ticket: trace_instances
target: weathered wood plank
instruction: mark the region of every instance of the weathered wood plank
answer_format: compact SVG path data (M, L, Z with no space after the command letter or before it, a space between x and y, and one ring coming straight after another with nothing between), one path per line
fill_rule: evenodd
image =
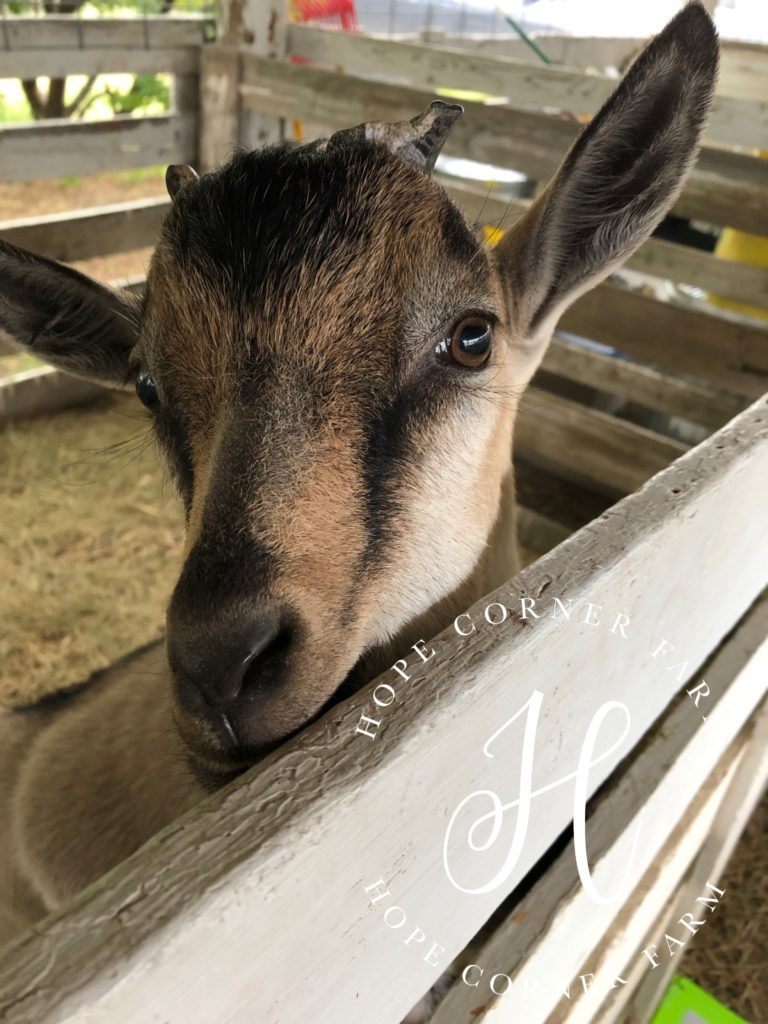
M695 898L705 890L706 882L712 879L724 879L724 872L736 845L764 791L768 777L768 710L764 703L751 720L747 747L717 811L715 819L694 862L687 873L663 920L659 921L644 946L649 942L657 942L670 921L676 921L695 904ZM630 995L632 1011L636 1020L651 1019L678 967L671 957L662 970L644 971L638 986ZM614 994L601 1009L601 1024L611 1024L616 1018L619 1001Z
M139 49L149 50L199 46L212 35L216 23L209 15L152 15L128 18L82 18L75 15L47 15L43 18L34 18L4 14L0 39L4 48L3 61L7 52L31 51L39 53L41 60L45 59L44 51L114 48L118 50Z
M148 73L167 72L179 74L193 74L199 67L200 45L196 47L168 47L147 49L135 47L120 48L114 46L84 49L28 49L8 52L0 50L0 75L9 78L32 78L40 76L64 77L75 74L95 75L109 73Z
M647 38L577 37L544 34L538 37L547 54L558 64L573 68L603 68L613 67L625 70L629 63L648 42ZM768 93L768 48L762 45L721 39L721 54L718 92L723 95L761 101ZM420 41L432 45L463 49L477 54L501 56L525 61L530 59L530 49L516 36L511 34L486 36L476 34L465 36L432 30L416 34L398 36L399 40L405 42Z
M564 475L587 481L595 488L611 492L630 493L687 451L687 446L625 421L539 389L526 392L521 402L516 431L516 446L521 455L533 457L557 468Z
M170 198L158 197L9 221L0 221L0 236L3 240L60 261L69 262L150 246L156 242L160 226L170 207Z
M294 24L289 27L288 44L290 53L311 59L315 63L331 65L350 74L405 80L419 88L449 87L484 92L496 97L507 97L512 106L539 110L553 108L576 114L593 115L618 85L616 78L598 74L586 74L580 70L509 58L491 57L452 48L386 40L369 36ZM768 149L768 103L717 96L707 131L707 137L727 145Z
M213 170L227 159L239 142L239 107L238 86L241 64L239 55L234 48L207 47L202 51L201 64L201 103L200 148L200 168L203 173Z
M701 250L651 237L625 264L629 268L658 277L692 285L713 293L768 310L768 269L725 259ZM498 225L506 229L527 210L530 202L523 200L508 201L486 189L442 176L439 180L454 200L474 222Z
M641 895L634 895L624 904L621 925L611 937L619 945L624 956L639 948L639 940L655 917L657 907L668 901L682 881L691 862L713 824L718 808L744 754L744 741L727 751L711 777L702 783L687 817L673 833L668 845L659 851L657 864L651 865L646 882L638 887ZM532 1014L532 1024L582 1024L603 1019L594 1017L601 974L588 994L582 995L576 987L580 983L577 975L568 979L571 994L569 1000L562 1000L553 1012L545 1017L543 1009L535 1008ZM558 943L559 961L550 960L550 968L557 970L566 963L562 955L573 950L574 939L593 932L596 923L604 924L605 909L588 902L582 905L582 919L593 928L569 928L570 949ZM519 1016L512 999L496 999L479 1018L482 1024L518 1024ZM546 986L540 982L542 991L551 991L551 984ZM621 852L626 858L626 841ZM619 874L614 863L612 875ZM585 968L584 974L594 973ZM543 973L539 966L538 978Z
M667 636L691 665L698 665L739 620L766 584L768 537L752 503L768 472L768 404L763 400L653 481L474 607L479 622L488 599L518 610L520 596L571 599L576 606L599 605L602 629L572 620L525 620L513 613L502 629L484 628L462 640L450 628L429 643L436 654L401 686L374 742L354 733L362 715L373 709L370 686L313 724L227 790L204 802L54 917L17 941L0 964L0 1009L9 1024L145 1019L147 1005L162 1021L245 1024L261 1019L297 1024L363 1020L368 1024L388 1024L402 1017L568 823L573 812L573 794L568 786L554 786L536 803L524 855L499 890L475 897L456 893L440 864L447 817L465 795L479 787L510 795L520 744L509 742L493 760L482 754L483 743L539 689L548 705L539 729L536 783L547 788L574 765L589 723L606 694L628 706L631 721L624 745L600 762L589 781L593 794L691 677L655 668L649 652ZM407 917L444 951L429 965L384 924L381 905L372 907L364 891L381 878ZM626 640L610 635L608 624L620 610L633 624ZM465 869L471 870L472 852L459 842ZM568 664L567 675L553 675L552 666ZM720 542L701 551L714 532Z
M192 113L134 118L129 115L119 115L110 120L72 123L66 120L60 120L8 126L0 129L0 181L23 181L51 175L64 176L153 165L163 163L196 163L197 137L197 119Z
M103 387L60 372L50 367L46 366L19 372L4 378L0 376L0 421L14 420L41 414L49 414L61 409L88 403L106 394Z
M678 377L668 372L663 372L637 362L610 356L574 343L564 338L555 337L551 343L542 363L542 370L588 385L673 416L679 416L712 428L718 428L748 405L747 399L715 387Z
M560 323L562 329L608 344L639 358L753 398L761 396L768 388L768 331L737 319L727 319L716 314L667 303L612 283L605 283L582 297L566 312Z
M241 93L244 108L334 129L373 119L393 121L409 118L429 104L433 92L244 54ZM466 102L466 115L451 134L445 152L520 170L536 180L548 177L556 168L580 128L573 121L508 107ZM682 214L751 231L768 234L768 161L706 146L675 209Z
M518 540L523 548L539 556L551 550L568 537L571 532L568 528L535 510L520 506L516 513Z
M707 699L707 722L702 722L691 699L683 692L638 755L610 782L591 808L589 824L590 867L597 886L612 890L623 876L627 858L627 838L643 819L640 840L635 850L633 874L625 887L626 897L603 907L595 904L584 890L577 872L574 845L571 841L542 879L532 887L476 953L475 962L511 976L510 990L480 1020L507 1022L522 1003L526 986L540 994L534 1010L543 1021L559 1004L560 989L549 983L553 960L566 981L583 974L595 974L596 984L586 999L579 999L578 984L571 986L573 1017L563 1011L563 1020L603 1020L600 979L609 984L643 948L635 943L639 927L633 919L635 905L647 896L654 874L664 876L669 893L675 886L666 864L701 807L701 789L708 798L721 787L729 766L745 752L752 725L744 727L768 690L768 599L762 599L748 613L735 632L696 676L708 681L712 697ZM478 1018L477 1009L491 994L486 985L475 990L462 983L454 985L434 1016L432 1024L469 1024ZM681 906L680 913L691 909L698 892L692 892L690 906ZM710 825L720 811L715 805L709 820ZM608 952L614 963L602 963ZM627 949L625 961L617 948ZM631 930L629 943L622 933ZM663 921L669 927L675 916Z

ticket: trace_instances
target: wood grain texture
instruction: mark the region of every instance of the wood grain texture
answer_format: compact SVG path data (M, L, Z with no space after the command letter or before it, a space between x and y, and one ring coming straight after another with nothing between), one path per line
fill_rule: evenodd
M361 714L371 710L371 686L334 709L221 794L204 802L57 915L12 946L0 964L0 1010L9 1022L146 1021L147 1006L159 1020L243 1023L263 1019L292 1024L362 1019L368 1024L393 1024L441 973L411 954L367 903L363 887L384 876L398 905L453 957L568 823L572 797L559 786L538 809L524 855L505 887L485 897L461 897L446 883L440 856L446 816L466 793L478 787L510 792L509 758L484 759L481 744L539 687L547 698L548 716L540 728L537 763L541 786L558 777L576 755L586 726L606 694L626 702L633 718L625 746L631 750L679 691L682 679L654 670L649 646L666 636L694 667L719 644L764 587L768 573L768 538L752 501L768 474L768 404L764 400L489 597L516 608L519 595L549 599L555 596L626 612L633 622L632 641L610 644L605 631L572 622L510 620L503 630L484 629L462 641L448 629L431 642L437 654L400 689L375 742L353 734ZM604 760L590 782L592 793L611 774L624 750Z
M535 1007L543 1021L559 1005L557 1019L571 1020L557 995L569 982L588 972L612 980L611 965L620 975L640 950L631 905L647 893L652 875L661 875L670 892L675 886L666 864L678 843L669 843L676 831L685 832L695 816L697 794L703 789L708 797L720 785L736 755L750 737L752 726L742 732L768 689L768 598L757 603L696 678L706 678L713 694L707 701L707 722L702 722L690 698L683 692L638 753L596 799L589 820L590 865L603 891L611 891L622 877L627 858L626 836L641 823L641 833L628 898L602 907L591 902L578 878L573 842L568 844L544 877L531 888L476 954L475 961L512 977L512 988L486 1016L477 1013L483 995L461 983L454 985L435 1015L433 1024L472 1024L475 1020L506 1021L524 1002L525 979L542 989L542 1002ZM600 1012L605 997L593 992L580 1008L581 1020L604 1020ZM558 984L546 985L555 971ZM622 934L629 925L632 933L629 940ZM608 954L614 964L600 963ZM676 916L663 922L671 926Z
M637 362L610 356L574 343L565 338L555 337L550 344L542 363L543 370L590 386L673 416L679 416L712 428L720 427L749 404L743 397L709 385L678 377L667 371L661 371Z
M155 245L162 221L170 208L170 198L156 197L27 218L0 222L0 239L64 263Z
M145 50L200 46L213 29L215 22L209 15L151 15L127 18L112 17L99 19L83 18L76 15L47 15L43 20L4 13L0 33L1 44L8 52L36 51L44 58L42 51L93 49L112 47L122 50L137 48Z
M636 489L686 451L687 446L620 419L542 390L527 391L521 402L515 437L516 450L523 456L534 456L549 466L556 467L558 474L590 482L596 489L625 494Z
M434 91L368 79L244 54L242 100L244 108L306 122L330 130L370 120L396 121L409 118L430 104ZM507 107L465 102L466 115L453 131L446 146L447 153L520 170L536 180L547 178L556 168L581 127L572 120ZM675 208L683 216L695 217L717 224L725 224L755 233L768 233L768 161L726 150L704 147L686 188Z
M628 268L658 277L692 285L707 291L768 310L768 269L725 259L701 250L651 237L626 263ZM507 201L485 188L443 176L439 179L451 197L473 222L494 225L507 229L528 209L529 202L524 200Z
M649 38L627 38L563 36L546 34L539 41L554 62L571 68L593 69L617 68L623 71L648 42ZM763 100L768 93L768 48L762 45L720 39L721 54L718 91L720 95L751 100ZM530 50L517 36L510 34L485 35L477 34L463 36L436 30L425 30L420 33L402 35L397 38L404 42L422 41L430 45L462 49L474 53L507 57L524 61L530 59Z
M605 343L644 361L709 382L738 394L756 398L768 391L768 330L736 318L728 319L716 313L661 301L613 283L605 283L584 295L563 316L559 325L560 329Z
M109 120L71 123L67 119L8 126L0 129L0 181L25 181L53 174L64 176L124 169L166 163L197 163L197 118L192 113L134 118L129 115L118 115Z
M206 47L203 51L201 61L201 113L200 136L200 169L202 173L214 170L225 161L239 142L239 114L238 83L240 75L240 58L236 50L217 47Z
M152 73L167 72L181 74L192 74L198 70L201 50L199 46L151 48L120 48L113 46L83 49L28 49L3 53L0 68L4 77L15 78L34 78L40 76L64 77L75 74L96 75L108 73Z
M394 80L406 80L412 85L423 88L447 87L483 92L495 97L507 97L511 106L540 110L547 108L558 109L578 115L594 115L619 84L615 77L545 64L531 60L487 56L459 49L395 41L297 24L289 26L288 42L289 52L352 74ZM707 132L707 138L727 145L768 149L768 103L758 100L748 101L720 95L715 102Z

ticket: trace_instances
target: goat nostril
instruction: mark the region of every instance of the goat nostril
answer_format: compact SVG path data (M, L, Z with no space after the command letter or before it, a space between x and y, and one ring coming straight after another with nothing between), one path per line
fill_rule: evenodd
M289 650L293 640L293 632L291 628L286 626L279 629L270 637L266 637L251 653L243 664L244 670L242 678L241 689L243 691L276 681L279 670Z

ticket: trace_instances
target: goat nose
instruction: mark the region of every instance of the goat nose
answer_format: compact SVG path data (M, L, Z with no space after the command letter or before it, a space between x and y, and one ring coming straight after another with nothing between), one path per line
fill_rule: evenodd
M175 675L184 688L192 687L210 704L217 707L229 707L243 699L258 685L268 682L271 672L277 678L282 657L290 644L290 630L282 625L278 609L263 609L256 615L249 616L248 621L229 627L210 621L203 627L171 621L168 634L169 659Z

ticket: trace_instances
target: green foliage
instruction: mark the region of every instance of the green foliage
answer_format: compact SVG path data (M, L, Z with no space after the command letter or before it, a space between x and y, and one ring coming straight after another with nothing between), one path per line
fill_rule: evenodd
M137 74L129 90L121 92L109 87L105 89L104 94L115 114L128 114L145 109L151 105L158 104L164 111L170 108L170 91L168 83L162 76L155 74Z

